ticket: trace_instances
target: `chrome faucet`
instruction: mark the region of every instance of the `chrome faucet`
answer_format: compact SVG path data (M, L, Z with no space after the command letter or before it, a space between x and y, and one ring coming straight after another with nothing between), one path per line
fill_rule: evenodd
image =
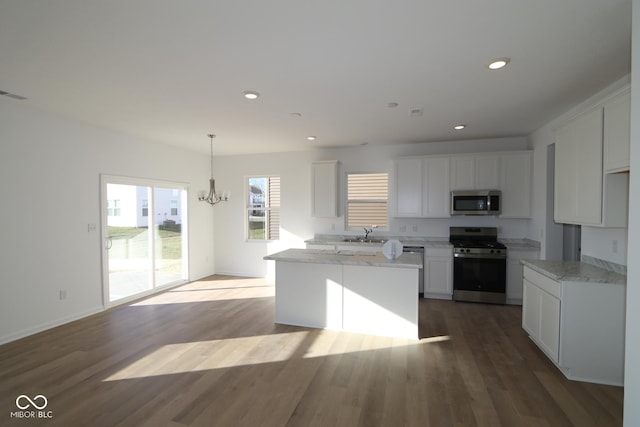
M374 228L377 228L377 225L372 225L371 228L363 227L365 232L364 240L365 239L366 240L371 232L372 234Z

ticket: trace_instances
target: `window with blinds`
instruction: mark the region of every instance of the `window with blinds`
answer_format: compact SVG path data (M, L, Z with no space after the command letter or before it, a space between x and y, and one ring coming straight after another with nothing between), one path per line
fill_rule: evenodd
M281 196L280 185L280 177L276 176L271 176L267 177L251 177L247 178L247 240L278 240L280 227L280 200Z
M347 174L347 227L352 228L369 227L373 225L383 228L388 226L387 208L388 198L388 173L357 173L357 174Z

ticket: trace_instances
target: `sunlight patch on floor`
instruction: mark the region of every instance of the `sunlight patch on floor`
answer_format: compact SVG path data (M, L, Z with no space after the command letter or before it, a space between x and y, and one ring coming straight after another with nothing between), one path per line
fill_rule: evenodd
M344 354L378 350L395 347L411 346L442 342L449 340L449 336L428 337L419 341L357 334L346 335L363 337L358 350L350 351L340 346L334 346L337 334L344 334L344 332L325 330L313 330L260 336L242 337L216 340L170 344L165 345L106 378L102 381L112 381L168 375L262 364L282 362L292 359L309 359Z

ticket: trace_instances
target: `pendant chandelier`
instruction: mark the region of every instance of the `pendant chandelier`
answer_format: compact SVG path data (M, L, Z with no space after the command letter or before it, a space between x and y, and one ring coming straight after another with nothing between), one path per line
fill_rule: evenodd
M221 195L217 193L215 187L215 181L213 177L213 139L217 135L211 134L207 134L211 142L211 177L209 181L210 186L209 193L205 198L204 193L197 199L200 201L205 201L213 206L220 202L229 200L229 193L224 191Z

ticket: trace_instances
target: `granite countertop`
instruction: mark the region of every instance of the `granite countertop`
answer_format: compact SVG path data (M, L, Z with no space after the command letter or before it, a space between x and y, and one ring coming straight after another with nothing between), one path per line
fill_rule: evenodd
M347 239L357 239L357 236L326 235L322 236L317 236L304 242L308 244L315 244L320 245L324 244L328 245L361 246L376 246L381 247L387 241L393 239L398 240L405 246L417 246L439 248L451 248L448 238L426 237L402 236L377 236L373 235L369 237L372 239L380 239L384 241L380 242L362 242L352 241L354 242L344 241Z
M418 246L428 248L452 248L447 237L428 237L406 236L376 236L372 235L371 239L384 239L384 241L392 239L398 240L405 246ZM321 235L305 241L308 244L324 245L363 246L382 246L384 242L350 242L344 240L348 239L354 239L358 238L354 236L330 235ZM527 239L499 239L508 249L516 251L540 251L540 243Z
M397 259L389 260L380 252L373 253L348 250L342 250L338 251L332 250L308 249L287 249L287 250L265 256L263 259L268 260L309 263L334 264L387 267L404 268L413 268L418 269L423 267L422 255L411 253L402 253Z
M508 250L519 251L530 251L534 252L536 251L540 251L540 244L535 241L527 239L497 239L506 246Z
M533 260L522 260L521 264L550 278L557 281L567 281L588 282L621 284L626 284L626 276L622 274L595 266L584 262L574 261L555 261Z

